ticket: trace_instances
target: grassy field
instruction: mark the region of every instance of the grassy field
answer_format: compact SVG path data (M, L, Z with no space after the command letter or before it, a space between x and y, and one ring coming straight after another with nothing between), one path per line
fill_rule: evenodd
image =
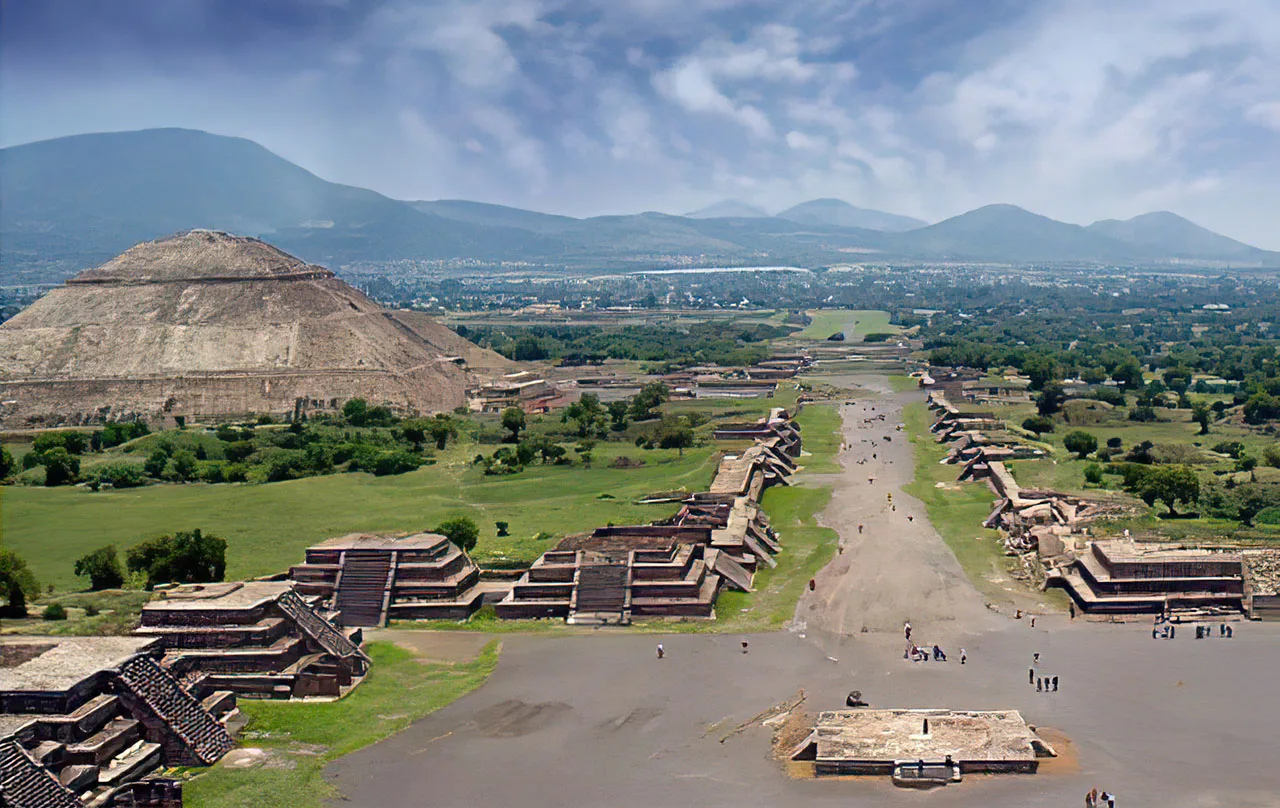
M808 404L801 412L796 420L802 432L803 448L810 455L799 459L806 472L823 474L840 472L840 467L836 459L840 441L840 417L834 405L824 404Z
M326 763L407 728L410 724L480 686L496 667L499 650L496 642L489 643L475 660L451 664L426 664L416 659L409 651L389 643L372 643L366 648L374 662L370 674L354 692L340 701L324 703L286 703L244 699L238 704L249 720L238 745L264 749L269 755L266 764L237 770L218 764L184 786L184 804L192 808L314 808L343 797L320 776Z
M672 505L637 505L633 501L655 491L704 489L714 472L717 448L711 445L687 450L642 450L625 443L601 443L595 448L593 468L534 465L511 477L487 477L468 460L476 451L493 449L462 443L442 454L437 464L400 476L376 477L363 473L334 475L261 485L233 484L161 485L95 493L79 488L6 487L0 491L0 528L3 542L24 557L41 582L67 591L84 585L72 573L73 559L96 547L113 543L122 549L154 535L198 527L228 540L228 580L280 572L301 561L303 548L316 541L354 531L403 531L428 529L456 512L472 516L482 529L475 555L482 564L530 562L555 541L535 538L540 532L556 537L610 523L625 524L662 518L674 510ZM608 464L621 455L646 461L642 468L610 469ZM511 536L498 539L494 522L509 521Z
M1008 596L1003 587L1008 581L1009 561L1005 555L999 531L982 527L982 523L994 506L992 491L983 483L956 483L958 467L938 463L946 454L946 447L935 442L928 429L932 419L924 403L910 403L904 409L904 420L915 450L915 479L905 490L925 503L931 522L954 553L965 572L978 589L990 599L1003 600Z
M844 331L848 342L860 342L867 333L898 333L899 327L890 324L890 315L886 311L869 310L818 309L807 312L813 320L806 328L794 336L802 339L825 340L836 332Z

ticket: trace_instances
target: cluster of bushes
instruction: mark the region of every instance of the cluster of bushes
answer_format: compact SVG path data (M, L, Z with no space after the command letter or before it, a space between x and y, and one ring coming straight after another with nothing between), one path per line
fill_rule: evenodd
M769 354L768 340L786 336L797 329L792 326L776 326L765 323L732 327L722 323L701 323L674 328L657 325L633 325L620 328L605 328L597 326L552 326L481 328L457 327L459 335L518 361L557 360L568 366L602 362L607 359L641 360L675 366L712 363L729 366L754 364L767 358Z
M518 473L536 462L545 465L571 465L572 460L566 447L546 436L527 437L514 445L504 445L495 450L491 455L477 454L472 463L481 467L486 475L506 475ZM576 444L575 450L585 467L590 467L593 450L597 442L593 439L584 439Z

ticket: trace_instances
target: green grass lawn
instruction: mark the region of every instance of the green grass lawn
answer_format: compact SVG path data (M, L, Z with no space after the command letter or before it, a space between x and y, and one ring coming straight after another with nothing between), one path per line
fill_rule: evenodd
M341 701L321 703L294 703L243 699L238 705L249 720L237 746L263 748L272 754L271 764L244 769L231 769L219 764L184 785L184 804L190 808L313 808L342 796L320 776L325 764L407 728L410 724L480 686L494 670L498 659L498 643L490 642L475 660L451 664L427 664L415 659L409 651L389 643L371 643L366 649L374 662L370 674L357 689Z
M836 473L841 470L836 458L841 440L839 431L841 423L839 413L833 404L807 404L796 419L802 433L802 448L810 455L799 459L805 471L812 473Z
M925 503L931 522L956 556L962 568L977 588L990 599L1003 600L1009 597L999 580L1007 580L1009 569L999 531L981 526L994 504L994 497L988 486L980 482L957 483L959 467L938 463L947 454L945 445L936 443L928 431L932 418L925 403L910 403L904 409L904 421L915 451L915 480L903 489Z
M877 310L818 309L807 312L813 320L806 328L794 336L802 339L825 340L836 332L844 331L848 342L859 342L867 333L896 333L900 330L898 326L890 325L890 316L888 312Z
M478 451L492 451L493 447L462 443L442 454L437 464L404 475L380 477L362 473L333 475L267 484L175 484L95 493L83 489L10 486L0 489L0 528L4 544L24 557L40 581L66 591L84 586L73 574L73 560L95 548L112 542L122 549L149 537L196 527L228 539L228 580L281 572L302 560L304 547L316 541L354 531L406 531L430 529L445 517L459 512L473 517L483 530L475 555L481 564L528 563L556 541L534 539L539 532L559 536L608 524L647 522L669 515L673 505L637 505L633 501L655 491L704 489L714 473L717 447L711 445L685 450L641 450L629 444L601 442L594 451L593 468L536 465L510 477L485 477L468 459ZM641 468L612 469L608 463L621 455L646 461ZM510 537L497 538L494 521L510 522Z
M920 389L918 380L902 373L895 373L888 376L891 388L895 392L907 392Z

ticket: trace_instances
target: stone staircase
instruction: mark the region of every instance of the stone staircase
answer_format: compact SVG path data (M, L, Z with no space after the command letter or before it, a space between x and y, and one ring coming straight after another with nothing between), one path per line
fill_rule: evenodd
M343 626L382 626L385 621L391 571L391 564L385 552L348 550L344 555L340 579L334 605Z
M627 622L627 588L629 573L627 564L589 564L579 567L578 575L569 622Z
M192 765L211 765L232 749L233 741L227 730L193 695L183 688L173 676L150 657L137 656L121 664L119 681L123 698L130 702L133 713L149 713L151 718L168 728L170 737L176 736L183 748L166 748L171 763L184 758ZM156 731L161 728L148 725L148 730ZM148 724L147 718L141 716L144 724Z
M74 793L61 783L45 768L34 760L22 746L13 740L0 740L0 803L7 808L81 808L81 803Z

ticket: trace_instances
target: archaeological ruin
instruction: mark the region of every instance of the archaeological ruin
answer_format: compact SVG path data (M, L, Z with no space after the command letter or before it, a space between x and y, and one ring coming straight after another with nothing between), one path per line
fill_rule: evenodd
M587 534L568 537L537 559L494 607L500 618L560 618L576 624L625 624L638 617L713 618L716 598L724 587L751 592L754 574L761 564L772 566L780 543L758 501L766 486L784 483L796 471L800 445L799 431L785 411L775 410L759 423L734 427L722 437L729 439L753 438L753 444L742 453L722 456L709 490L684 497L680 511L669 519L648 525L603 527Z
M234 694L219 690L200 698L162 664L163 646L155 637L78 637L74 638L6 638L0 646L0 787L5 806L15 808L78 808L82 806L168 808L181 805L181 783L157 775L162 767L212 765L232 748L232 738L224 724L236 711Z
M197 694L228 690L240 697L267 698L340 697L357 685L368 671L369 659L360 648L360 630L343 631L295 592L292 581L251 581L185 585L160 592L158 598L144 606L135 636L159 639L165 652L160 663Z
M447 411L464 404L474 372L507 369L511 363L459 337L424 314L386 310L321 267L309 265L258 239L198 230L136 246L99 267L80 273L0 326L0 425L12 428L88 424L142 418L154 424L184 420L238 418L258 414L281 416L336 410L357 395L402 413Z
M959 781L969 773L1036 773L1042 758L1057 755L1016 710L962 711L942 709L857 709L820 712L810 735L792 752L791 759L813 761L815 775L872 775L893 777L894 784L907 787L927 787Z
M330 539L306 549L304 564L293 566L288 573L300 595L318 598L342 626L383 626L391 619L465 619L480 607L484 593L476 586L481 573L467 553L437 533L418 533L397 535L355 534Z

